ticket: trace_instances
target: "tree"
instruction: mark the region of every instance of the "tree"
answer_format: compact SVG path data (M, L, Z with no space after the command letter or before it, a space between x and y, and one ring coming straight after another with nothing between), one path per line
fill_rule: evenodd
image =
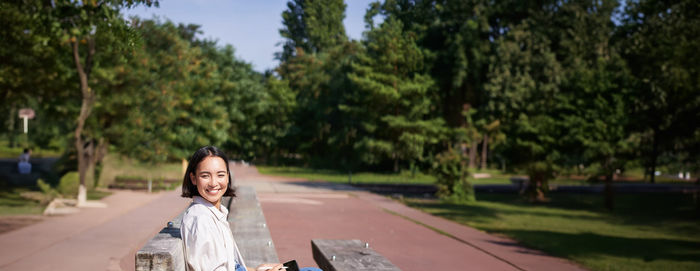
M559 85L562 79L561 67L550 47L550 40L538 30L531 20L526 20L519 24L511 26L509 32L497 40L496 52L491 61L489 82L485 87L488 100L487 109L503 122L509 139L506 147L513 162L525 169L530 178L530 184L527 190L532 201L545 201L544 193L548 190L548 180L552 178L561 155L561 149L558 145L562 133L561 124L555 113L558 103Z
M587 67L580 67L569 74L566 85L568 91L560 96L562 106L558 113L563 118L563 122L566 132L562 139L563 145L568 151L563 154L569 159L563 163L570 167L574 166L578 163L600 169L592 173L591 179L596 179L601 175L605 180L605 206L609 209L613 209L613 197L612 184L614 172L625 167L625 154L631 151L632 143L628 129L629 115L630 111L628 102L629 90L625 84L624 64L619 57L613 60L600 58Z
M608 209L613 209L613 190L612 186L613 176L617 170L623 169L626 162L625 154L629 152L632 143L628 127L630 110L629 97L629 84L630 78L624 62L619 55L612 39L614 27L612 17L617 5L617 1L577 1L562 4L551 27L551 34L559 43L554 47L564 69L564 78L561 83L558 107L555 113L561 118L563 128L565 132L561 138L563 150L562 166L571 168L583 165L599 169L591 173L591 179L605 178L605 204Z
M390 17L378 27L366 33L366 50L356 56L358 60L353 66L353 72L348 76L360 91L361 103L367 112L359 125L361 132L364 136L357 144L366 152L365 161L369 163L380 161L385 157L394 161L394 172L399 171L399 160L408 161L412 164L423 157L424 145L436 143L443 124L442 119L429 119L433 83L429 76L423 73L423 52L417 47L412 33L403 32L402 22Z
M343 22L346 6L342 0L294 0L287 3L288 10L285 10L282 14L284 28L280 29L280 35L288 40L283 43L283 51L278 54L278 58L283 62L288 60L292 57L297 55L297 50L302 50L307 53L318 53L347 41Z
M283 13L284 28L280 30L280 34L287 39L284 49L278 56L282 61L277 71L281 78L288 83L296 98L296 109L292 115L294 125L290 128L287 137L282 141L290 143L282 146L291 153L302 155L304 162L326 167L338 167L337 160L354 160L346 156L346 151L352 148L352 132L348 126L352 121L339 110L339 106L351 90L346 74L349 70L350 62L358 48L358 44L347 40L342 21L344 17L345 6L342 1L326 0L322 1L296 1L288 3L289 10Z
M380 10L374 13L394 16L404 23L404 29L414 31L416 35L417 44L426 51L426 67L439 90L437 99L432 102L449 127L470 133L455 133L459 138L452 139L463 145L462 151L469 156L469 168L476 168L478 157L478 144L482 141L482 150L488 151L488 136L484 135L484 128L495 121L487 107L488 99L485 88L489 80L489 69L491 58L496 52L497 40L508 33L512 27L530 16L531 11L547 6L548 2L499 1L494 3L480 0L460 1L435 0L431 1L412 1L390 0L382 4ZM468 123L465 116L470 111L472 122ZM483 162L486 156L482 153Z
M44 148L63 149L63 136L70 129L69 124L61 120L74 113L72 105L77 97L72 89L77 86L70 78L75 74L71 66L65 64L70 62L69 56L61 53L62 45L59 40L52 38L51 25L46 25L38 12L42 7L41 1L5 1L0 4L0 23L5 26L0 31L0 63L0 88L3 92L0 96L0 113L3 117L3 123L6 128L2 130L2 135L6 136L11 147L17 147L18 137L21 132L21 122L17 121L18 108L32 107L36 113L36 118L31 122L27 144Z
M84 131L85 123L89 116L97 99L97 94L90 86L95 84L91 77L94 68L99 67L101 54L97 54L98 49L105 49L109 47L122 48L133 43L133 33L129 31L129 27L119 14L119 9L123 7L130 7L143 3L150 6L154 2L150 0L116 0L106 1L59 1L45 2L25 1L20 4L21 10L26 11L33 16L27 19L41 22L37 24L26 25L25 33L31 33L40 44L45 45L51 41L70 45L74 70L77 75L82 99L80 111L74 133L74 145L77 151L78 168L81 184L78 199L80 205L85 204L85 177L89 162L94 154L90 152L92 139L85 137ZM96 42L107 35L115 37L112 41L119 43L101 44L99 48ZM104 50L108 53L111 49Z
M295 108L295 96L289 88L287 82L270 75L265 76L254 71L251 65L235 58L233 46L218 48L210 44L201 47L209 60L217 64L219 77L221 82L215 91L224 97L223 103L227 108L231 125L228 132L228 138L224 146L240 159L253 160L260 158L267 159L274 156L279 139L286 135L292 124L290 120L291 111Z
M136 47L128 61L114 68L117 72L113 84L107 87L111 92L109 99L105 99L95 111L100 123L94 126L103 129L105 137L120 153L147 163L154 163L177 159L186 159L192 150L208 144L224 146L233 157L249 160L259 157L266 158L291 124L287 118L294 105L294 97L284 82L272 77L266 78L252 69L251 65L234 57L234 48L229 45L220 47L214 41L202 40L197 37L201 32L198 25L176 25L168 21L134 19L133 27L143 38L143 45Z
M162 23L150 20L134 20L134 29L143 36L143 44L135 48L133 56L129 61L115 68L117 72L113 85L109 86L112 95L100 105L98 127L105 130L104 134L117 149L121 153L144 162L153 163L162 162L173 159L186 159L193 149L206 145L221 145L229 139L228 131L231 123L228 113L228 106L224 86L232 84L222 78L216 60L207 58L202 52L202 47L197 46L191 31L198 31L198 26L177 26L170 22Z
M694 137L698 130L698 120L700 116L700 97L697 87L700 83L700 75L697 66L700 60L697 50L700 46L700 42L697 38L700 34L700 19L697 15L700 10L700 5L697 1L682 0L680 1L629 1L626 5L621 27L618 28L618 35L622 43L622 54L636 80L634 90L634 115L636 116L635 131L641 134L644 140L640 146L644 149L646 173L653 183L659 155L665 152L672 152L676 145Z

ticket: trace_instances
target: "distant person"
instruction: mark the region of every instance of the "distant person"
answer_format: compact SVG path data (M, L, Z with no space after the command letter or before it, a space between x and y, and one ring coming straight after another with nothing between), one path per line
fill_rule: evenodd
M19 173L22 174L27 174L31 173L31 170L32 166L30 162L31 149L27 148L25 148L23 153L19 156L18 169Z

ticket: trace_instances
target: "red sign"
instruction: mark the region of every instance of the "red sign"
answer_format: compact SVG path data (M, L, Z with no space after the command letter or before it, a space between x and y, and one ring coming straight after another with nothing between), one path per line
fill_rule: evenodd
M19 117L21 118L25 118L25 117L29 119L33 119L35 117L35 113L33 109L29 108L24 108L19 110Z

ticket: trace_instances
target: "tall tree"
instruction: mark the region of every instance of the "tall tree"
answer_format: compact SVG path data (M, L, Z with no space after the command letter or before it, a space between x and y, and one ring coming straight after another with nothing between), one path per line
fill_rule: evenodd
M195 45L195 37L190 35L191 31L198 32L198 25L177 26L170 22L162 23L150 20L135 20L134 29L143 36L143 44L134 49L133 57L124 65L116 67L117 73L115 83L110 86L111 96L99 106L99 127L105 130L105 135L121 153L145 162L154 163L174 159L185 159L193 149L206 145L220 145L228 139L228 130L231 124L222 86L232 84L222 79L216 60L207 58L202 52L202 48Z
M399 161L408 161L412 164L423 157L425 145L436 143L443 124L442 119L429 119L433 83L429 76L423 72L423 51L416 45L413 33L403 31L402 23L394 18L389 17L380 26L366 33L366 50L357 56L358 60L353 66L353 71L349 76L350 80L360 89L361 105L367 110L359 126L364 137L357 143L365 153L365 162L380 161L387 158L394 161L394 171L399 171Z
M645 162L646 172L653 183L659 156L665 152L673 152L675 145L693 137L698 131L700 115L700 95L698 91L700 80L698 65L700 58L696 51L700 46L700 17L696 15L700 10L700 3L691 0L665 1L645 0L647 1L630 1L626 3L622 24L617 34L623 39L622 54L636 79L634 113L637 117L636 130L643 135L644 141L642 145L646 157Z
M488 113L487 105L488 101L485 88L488 81L490 58L495 54L496 40L508 32L512 26L527 18L530 9L546 5L547 1L540 3L516 1L501 1L494 3L482 0L454 1L441 0L423 1L388 0L382 4L379 14L392 15L404 23L404 28L417 32L417 44L430 52L426 59L426 65L439 90L439 95L434 104L441 112L449 127L472 132L466 133L456 133L459 144L465 146L461 149L469 156L469 167L477 167L479 141L488 145L488 136L484 135L486 125L494 123L495 119ZM471 123L467 122L466 114L470 114Z
M117 37L118 44L107 44L107 46L123 47L131 44L134 39L126 21L119 15L119 8L130 7L143 3L150 6L155 1L147 0L112 0L66 1L41 2L43 3L33 2L31 7L40 18L43 24L50 27L45 34L50 38L59 40L70 45L70 54L73 60L74 68L78 76L82 102L74 133L80 179L80 186L78 198L79 204L84 204L86 199L85 178L91 154L89 144L92 140L84 137L83 131L87 120L97 99L95 91L90 87L93 68L99 64L97 51L106 44L96 45L97 36L107 34Z
M548 188L548 180L552 178L557 163L561 156L561 149L558 144L562 129L559 118L553 114L558 106L557 96L560 91L559 86L562 79L561 67L550 47L550 41L529 19L511 27L509 32L497 40L496 54L492 58L490 70L490 80L486 87L488 98L488 110L496 115L504 122L506 133L510 139L507 143L508 154L514 162L527 171L530 178L529 194L532 200L545 201L544 194Z
M282 16L284 28L280 29L280 35L288 40L283 43L283 51L278 54L278 58L283 62L288 60L297 54L297 50L302 50L307 53L318 53L335 46L344 43L347 39L343 22L346 6L343 0L294 0L287 3L288 9L283 12Z
M62 139L70 125L62 120L74 113L72 104L79 95L70 90L77 88L77 83L70 80L75 74L68 54L63 54L61 41L54 38L51 26L45 24L42 16L38 15L43 6L42 1L5 1L0 3L0 23L5 26L0 31L0 70L0 114L5 128L0 133L8 139L8 143L13 147L17 146L19 136L22 132L21 124L17 117L18 109L26 107L34 108L37 117L31 121L27 145L37 144L43 148L63 148Z
M119 9L123 7L130 7L143 3L150 6L154 1L148 0L138 1L140 0L69 1L65 0L48 2L23 1L23 9L33 14L32 18L37 18L42 23L29 25L24 33L35 33L40 40L40 44L46 44L50 40L58 41L69 45L75 73L77 74L82 102L74 133L75 147L77 151L78 167L80 174L80 192L78 196L79 204L84 204L86 199L85 180L88 164L93 154L90 152L92 140L83 134L85 124L97 99L96 91L90 87L95 82L90 80L94 68L100 65L98 50L112 45L116 48L128 46L133 42L133 36L127 24L119 14ZM110 35L114 37L122 37L117 39L118 43L96 45L100 35Z
M209 144L220 145L227 149L233 157L248 160L260 157L267 158L291 124L288 118L294 105L294 96L284 82L273 77L266 78L252 69L251 65L234 57L234 47L229 45L221 47L213 41L200 39L201 29L196 25L176 25L168 21L134 19L133 26L138 33L143 36L143 45L135 48L133 54L125 64L116 67L117 73L113 85L107 86L112 96L98 107L99 127L103 128L107 137L120 153L150 163L186 158L193 149Z
M346 127L347 119L338 108L348 91L353 91L348 86L347 73L350 61L357 50L358 45L347 40L342 21L344 17L345 5L342 1L325 0L321 1L290 1L288 5L289 9L283 15L284 28L280 30L280 34L287 39L284 50L279 56L282 62L277 70L278 74L288 83L296 98L297 107L293 115L294 123L285 142L302 142L298 144L289 144L286 148L293 152L304 155L305 161L316 165L338 167L337 158L343 159L343 154L337 150L346 149L350 143Z
M561 118L565 133L561 140L565 149L561 163L570 168L582 165L600 169L590 175L593 180L603 176L605 180L605 204L608 209L613 209L613 195L612 186L613 176L616 170L624 168L625 163L624 154L630 151L631 143L628 128L630 109L629 76L624 62L620 57L612 41L614 26L612 20L617 1L575 1L562 4L552 24L548 26L558 42L554 47L563 67L564 73L559 97L558 110L554 113Z

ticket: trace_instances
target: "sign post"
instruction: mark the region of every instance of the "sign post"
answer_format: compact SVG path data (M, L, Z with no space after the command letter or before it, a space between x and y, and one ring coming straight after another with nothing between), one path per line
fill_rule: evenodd
M33 109L29 108L24 108L19 110L19 117L23 119L24 125L24 133L27 134L28 132L28 119L32 119L35 117L35 113Z

